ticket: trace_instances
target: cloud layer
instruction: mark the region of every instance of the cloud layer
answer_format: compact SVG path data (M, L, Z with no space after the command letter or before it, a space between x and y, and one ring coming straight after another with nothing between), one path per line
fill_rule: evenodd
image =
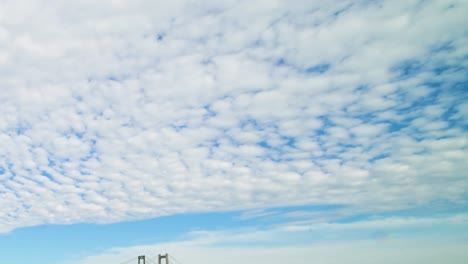
M163 4L156 1L81 1L74 3L5 1L0 6L0 202L0 233L19 227L48 223L112 222L188 212L231 210L307 204L343 204L359 210L392 210L422 206L437 202L466 204L468 106L467 77L468 31L463 27L468 7L467 1L431 1L332 1L325 4L321 1L206 1L201 4L187 1L173 1Z

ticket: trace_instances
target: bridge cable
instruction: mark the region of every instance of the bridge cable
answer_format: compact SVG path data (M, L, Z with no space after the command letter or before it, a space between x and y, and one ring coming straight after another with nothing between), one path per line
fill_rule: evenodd
M125 261L118 263L121 264L128 264L137 259L135 258L137 257L132 257L132 258Z
M169 257L170 258L179 264L183 264L181 262L176 259L171 255L168 255Z

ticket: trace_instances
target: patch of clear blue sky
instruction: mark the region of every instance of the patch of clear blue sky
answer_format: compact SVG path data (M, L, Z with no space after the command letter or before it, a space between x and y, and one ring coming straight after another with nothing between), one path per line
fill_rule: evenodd
M300 72L304 72L306 74L322 74L326 72L331 68L331 64L327 63L322 63L314 65L305 69L302 69L297 67L292 64L288 63L285 58L279 58L274 64L278 67L288 67L293 68Z
M306 69L306 73L310 74L313 73L317 73L321 74L324 73L329 70L331 66L327 63L322 63L324 64L319 64L308 68Z

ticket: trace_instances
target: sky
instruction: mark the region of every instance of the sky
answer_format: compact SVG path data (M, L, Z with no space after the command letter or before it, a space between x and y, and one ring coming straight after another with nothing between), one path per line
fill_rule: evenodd
M151 0L79 1L1 0L0 5L0 263L71 264L138 263L137 256L146 255L148 264L157 262L157 255L168 253L172 264L231 263L259 264L418 263L465 263L468 253L468 0L329 0L238 0L165 1Z

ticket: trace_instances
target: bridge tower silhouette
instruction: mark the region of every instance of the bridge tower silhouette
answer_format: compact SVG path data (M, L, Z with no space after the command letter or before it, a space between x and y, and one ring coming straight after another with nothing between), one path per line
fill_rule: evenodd
M172 256L167 253L165 254L157 254L159 255L149 257L144 255L139 255L136 259L134 257L126 261L119 263L122 264L131 264L136 262L134 261L138 259L138 264L169 264L171 258L171 263L178 264L182 264L182 263ZM159 261L156 263L156 259Z
M169 256L167 253L164 255L159 254L158 257L158 264L162 264L162 259L165 259L166 263L164 264L169 264Z

